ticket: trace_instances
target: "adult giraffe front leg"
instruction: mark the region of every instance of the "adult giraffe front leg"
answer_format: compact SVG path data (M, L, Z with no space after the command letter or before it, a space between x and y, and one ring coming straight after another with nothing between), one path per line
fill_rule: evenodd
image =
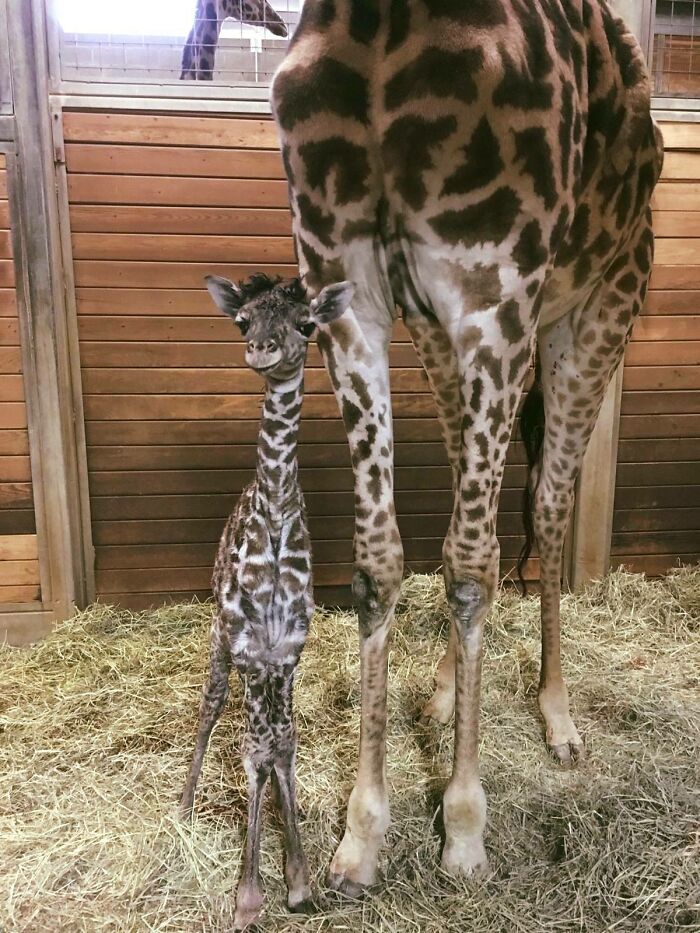
M349 798L345 833L331 863L329 879L332 887L354 896L375 881L378 854L389 822L389 807L386 780L387 667L390 634L403 571L403 551L397 525L393 497L393 434L389 381L388 348L393 320L386 308L366 313L361 290L355 309L318 336L348 435L355 480L355 527L353 593L358 615L361 667L361 728L357 779Z

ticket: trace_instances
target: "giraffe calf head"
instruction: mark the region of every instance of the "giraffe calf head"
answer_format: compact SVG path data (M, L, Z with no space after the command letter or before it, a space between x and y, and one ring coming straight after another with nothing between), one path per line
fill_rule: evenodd
M208 289L217 306L234 320L246 342L246 363L254 370L267 378L278 380L286 380L299 371L304 364L309 339L319 324L328 324L340 317L350 304L354 290L350 282L335 283L324 288L316 298L310 303L299 279L282 281L258 272L237 284L218 276L206 276L205 281Z

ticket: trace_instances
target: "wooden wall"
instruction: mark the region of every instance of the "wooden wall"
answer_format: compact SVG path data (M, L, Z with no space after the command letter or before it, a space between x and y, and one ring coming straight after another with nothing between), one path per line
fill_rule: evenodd
M242 346L232 325L215 309L201 283L209 271L237 278L256 270L292 275L295 270L285 183L272 121L259 119L68 112L64 125L87 440L87 452L99 598L137 607L193 593L207 596L215 546L225 518L241 489L252 476L261 388L259 379L243 366ZM451 504L450 477L426 381L401 324L392 353L398 504L408 566L419 571L437 568ZM300 458L314 545L317 600L344 603L349 595L353 504L351 474L344 430L316 348L310 352ZM520 499L524 476L522 445L512 444L499 519L504 574L512 570L521 542Z
M654 199L656 242L656 258L649 298L626 355L620 426L620 443L612 545L613 564L658 575L679 562L693 562L700 558L700 124L662 124L666 145L665 167Z
M18 313L11 239L6 157L0 152L0 604L32 602L40 598L38 553L30 469L27 418L20 346Z

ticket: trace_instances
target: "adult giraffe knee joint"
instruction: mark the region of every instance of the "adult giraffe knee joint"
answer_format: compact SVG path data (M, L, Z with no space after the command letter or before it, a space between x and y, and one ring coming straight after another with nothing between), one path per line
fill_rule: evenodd
M488 607L489 601L484 585L475 579L466 579L465 581L448 584L447 593L447 598L462 640L467 640L475 624L483 614L483 610Z

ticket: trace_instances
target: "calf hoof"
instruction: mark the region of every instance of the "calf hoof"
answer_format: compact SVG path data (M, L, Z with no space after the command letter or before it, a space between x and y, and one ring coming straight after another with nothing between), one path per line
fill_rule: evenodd
M194 809L194 795L185 791L179 801L179 813L181 818L185 820L192 820Z
M244 930L257 922L260 918L263 902L263 896L259 891L251 890L239 890L236 900L236 904L233 930L240 931Z
M420 719L427 723L433 722L442 725L448 724L452 717L454 712L454 694L444 691L438 689L422 710Z
M317 909L316 905L310 897L294 903L289 902L288 908L291 913L308 915L316 913Z

